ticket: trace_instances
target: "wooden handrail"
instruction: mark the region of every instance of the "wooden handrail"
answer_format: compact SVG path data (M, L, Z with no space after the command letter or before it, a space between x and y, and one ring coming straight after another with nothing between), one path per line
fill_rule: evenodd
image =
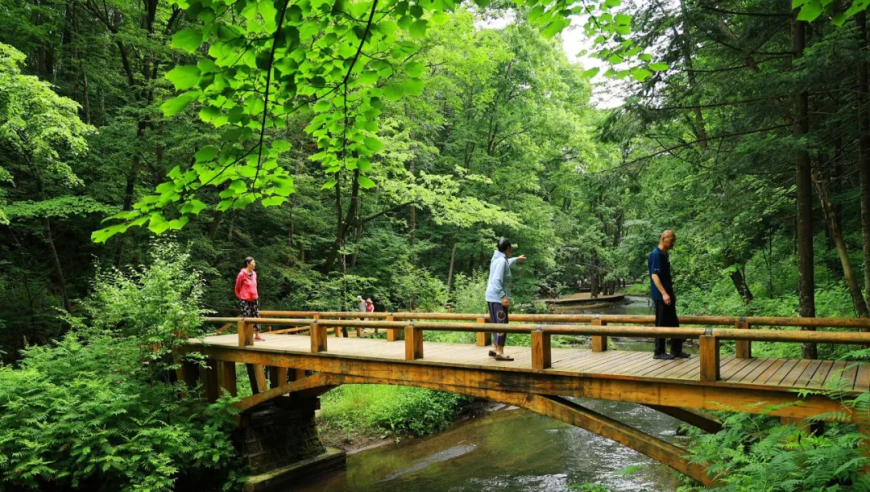
M870 318L817 318L795 317L746 317L724 316L680 316L680 322L684 324L693 324L709 326L734 326L740 323L759 326L829 327L834 328L858 328L870 330ZM435 313L373 312L369 313L353 312L278 311L265 311L260 311L260 315L266 317L286 317L299 318L319 315L321 319L328 318L358 318L381 319L391 317L395 320L439 320L472 321L482 317L487 319L488 315L464 313ZM510 314L511 321L526 322L590 322L597 320L608 323L637 324L653 324L656 317L649 315L545 314Z
M735 340L804 343L805 342L851 344L870 344L870 333L761 330L747 330L731 328L671 328L665 327L609 326L570 324L538 324L454 323L406 321L363 321L319 319L267 318L232 318L213 317L202 319L207 322L222 323L234 321L249 324L263 324L299 326L317 325L321 327L358 327L403 329L409 327L436 331L530 333L537 331L553 335L596 335L634 337L697 338L704 335L713 336L721 340Z

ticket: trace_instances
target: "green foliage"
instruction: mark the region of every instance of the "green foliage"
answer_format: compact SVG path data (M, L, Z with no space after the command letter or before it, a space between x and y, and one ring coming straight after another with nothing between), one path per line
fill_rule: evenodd
M143 490L173 490L178 480L208 477L218 471L224 478L238 470L234 448L229 440L229 431L235 427L234 410L228 397L207 407L195 392L167 381L174 365L167 351L198 331L200 283L196 275L191 275L186 256L171 248L157 248L153 265L127 276L117 272L100 275L94 282L95 294L86 302L90 319L70 318L75 328L55 344L26 348L18 367L0 366L0 465L4 485L38 488L52 484L80 489Z
M370 385L344 385L325 394L322 398L322 408L319 425L324 433L348 433L401 436L406 435L422 436L442 430L454 422L457 416L471 406L471 398L460 395L413 387Z
M57 95L49 84L35 77L21 74L21 67L25 59L25 55L13 47L0 42L0 127L0 147L6 156L0 168L0 183L11 183L26 176L41 182L39 198L45 199L45 189L55 184L65 187L75 187L82 184L67 160L76 158L87 152L86 136L94 129L80 121L77 115L78 104L73 100ZM0 193L0 225L8 224L10 211L4 210L3 195ZM90 212L105 212L110 211L105 207L91 207ZM36 208L29 211L26 215L39 215L38 203ZM43 204L44 208L57 208L56 204Z
M757 491L783 492L817 490L834 491L868 490L870 483L862 471L868 460L860 456L858 447L862 438L853 425L829 424L827 430L819 436L810 435L793 425L780 425L778 420L763 415L733 414L724 420L724 430L715 434L697 435L692 441L694 462L711 462L709 471L720 478L724 487L708 490L721 490L730 492Z
M171 42L175 47L193 53L201 42L208 46L208 56L199 58L198 63L174 67L165 76L181 94L160 106L167 118L181 113L196 100L202 107L201 118L224 130L219 147L213 147L186 172L176 168L152 195L145 197L130 210L111 217L122 222L93 233L93 241L102 242L132 226L148 224L153 233L166 231L164 212L173 204L182 217L191 215L192 200L205 188L225 185L215 210L241 209L256 201L268 206L283 204L295 190L292 176L276 161L291 148L272 131L286 128L288 118L300 111L310 111L312 116L305 129L321 151L311 156L332 177L351 171L354 188L373 189L376 184L368 170L384 145L377 132L385 100L392 103L406 96L421 96L424 87L422 63L410 60L418 55L429 30L445 23L458 6L453 1L417 2L394 0L342 2L308 1L291 5L289 1L237 0L217 9L209 3L196 0L179 0L174 3L203 25L178 31ZM547 37L555 36L570 24L569 15L587 15L586 36L595 37L596 56L613 64L636 60L644 66L647 62L638 58L642 50L629 38L631 18L623 13L611 14L612 0L585 0L573 6L563 0L530 3L529 21ZM623 71L640 80L652 72L641 67ZM330 178L322 188L332 189L339 181Z

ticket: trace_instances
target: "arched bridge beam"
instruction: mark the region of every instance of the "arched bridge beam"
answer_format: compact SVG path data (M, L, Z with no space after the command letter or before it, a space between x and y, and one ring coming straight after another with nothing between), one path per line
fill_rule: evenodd
M561 397L554 396L480 389L435 383L416 382L412 384L397 380L324 373L314 375L247 398L236 404L237 408L244 409L288 393L292 396L315 396L342 384L379 384L413 386L461 394L516 406L559 420L620 443L672 468L694 479L708 487L717 485L717 481L707 475L704 464L692 464L686 457L686 450Z

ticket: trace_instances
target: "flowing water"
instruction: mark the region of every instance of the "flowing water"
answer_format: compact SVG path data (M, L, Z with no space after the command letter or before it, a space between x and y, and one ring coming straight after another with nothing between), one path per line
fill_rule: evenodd
M584 430L520 409L505 407L481 417L466 420L437 435L374 448L348 457L346 471L338 472L293 490L302 492L433 491L465 492L490 491L508 492L567 491L574 485L588 483L605 485L614 491L674 491L679 485L675 472L647 457L619 444ZM578 403L660 438L673 441L679 421L650 409L633 404L596 400L576 399ZM628 298L630 302L594 312L612 314L650 314L650 309L646 298ZM653 343L618 341L617 346L624 350L651 350Z

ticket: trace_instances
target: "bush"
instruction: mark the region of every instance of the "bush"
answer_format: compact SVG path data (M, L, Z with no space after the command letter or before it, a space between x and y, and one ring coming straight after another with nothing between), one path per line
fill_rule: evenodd
M711 462L709 469L712 474L721 475L724 486L712 490L724 492L753 492L757 491L778 492L807 491L813 490L825 492L870 490L870 478L860 475L867 460L860 457L858 447L862 436L857 433L854 425L828 424L826 431L818 436L808 435L793 425L781 425L779 419L762 415L734 414L725 420L723 430L716 434L697 435L694 439L693 462Z
M115 271L97 276L94 295L85 303L87 318L68 318L74 329L53 345L27 348L18 367L0 366L0 474L5 485L41 488L48 484L84 490L172 490L178 478L217 475L233 486L237 460L228 434L236 425L228 397L209 407L182 383L166 384L175 366L168 352L198 330L200 282L187 266L187 257L172 247L158 246L152 266L125 274Z
M341 432L346 434L352 432L371 433L383 436L408 434L420 436L437 432L452 424L460 413L469 408L473 399L466 396L413 387L374 385L346 385L332 390L324 395L321 402L321 429L325 432Z

